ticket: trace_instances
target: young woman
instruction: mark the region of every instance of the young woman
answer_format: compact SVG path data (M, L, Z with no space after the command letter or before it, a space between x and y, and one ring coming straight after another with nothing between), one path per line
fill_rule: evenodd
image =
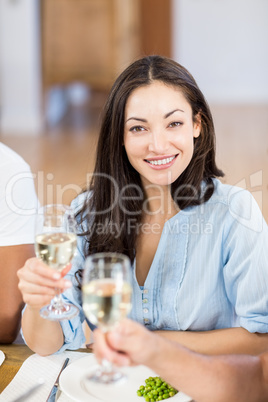
M23 315L22 324L25 341L37 353L48 354L68 348L78 348L84 340L82 325L84 317L81 307L81 292L77 282L81 277L85 256L102 251L116 251L128 255L132 263L133 306L130 317L163 336L177 341L193 350L205 353L227 353L231 352L257 354L268 348L268 254L267 250L268 230L257 204L248 192L221 183L216 177L224 176L215 164L215 143L213 122L209 108L195 81L187 70L172 60L157 56L149 56L134 62L117 79L107 100L99 140L95 169L89 189L73 202L81 229L78 245L78 254L69 273L64 279L36 259L30 259L19 272L20 288L27 306ZM56 287L65 288L72 285L63 295L81 308L80 316L61 324L42 320L39 315L39 308L48 303Z

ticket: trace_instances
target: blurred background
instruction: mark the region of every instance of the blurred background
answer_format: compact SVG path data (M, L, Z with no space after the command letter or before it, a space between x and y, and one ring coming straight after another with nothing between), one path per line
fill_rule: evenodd
M94 166L95 152L102 109L108 92L116 76L131 62L137 58L149 54L159 54L174 58L192 73L211 106L216 129L218 165L226 172L224 182L246 188L253 193L268 222L268 0L48 0L0 0L0 140L23 156L30 165L35 176L36 189L41 203L56 202L69 203L81 190Z

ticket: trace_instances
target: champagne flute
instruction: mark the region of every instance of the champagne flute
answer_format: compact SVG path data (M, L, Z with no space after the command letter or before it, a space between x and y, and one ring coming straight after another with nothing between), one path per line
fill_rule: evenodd
M83 309L87 318L94 324L98 326L105 334L118 323L121 319L126 317L131 309L131 302L132 290L130 282L130 261L128 257L122 254L114 253L98 253L87 257L85 264L82 289L83 299ZM125 374L115 369L109 361L103 358L101 366L94 372L88 375L86 379L97 383L110 384L126 378Z
M49 266L60 272L71 262L76 250L76 221L74 216L74 212L71 207L61 204L52 204L43 207L39 210L36 219L36 225L35 229L36 233L35 244L35 248L36 256ZM52 299L50 304L43 307L40 311L41 317L54 321L59 321L71 318L78 314L79 310L75 305L63 302L60 289L56 289L56 296Z

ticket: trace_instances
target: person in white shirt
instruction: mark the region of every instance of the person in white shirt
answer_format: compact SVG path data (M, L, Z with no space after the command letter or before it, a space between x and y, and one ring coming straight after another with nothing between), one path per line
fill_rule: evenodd
M34 217L38 202L34 187L34 183L31 171L29 165L16 153L4 144L0 143L0 250L0 343L12 343L16 338L20 328L21 312L24 305L21 294L18 288L18 282L17 271L25 262L29 258L35 255L34 250Z

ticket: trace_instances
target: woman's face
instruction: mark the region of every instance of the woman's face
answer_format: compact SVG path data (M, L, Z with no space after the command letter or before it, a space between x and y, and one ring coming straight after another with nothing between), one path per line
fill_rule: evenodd
M194 138L199 137L201 126L200 120L193 124L192 110L190 105L183 95L181 91L165 84L159 81L154 81L152 84L138 88L132 92L127 101L125 111L124 144L129 161L136 171L140 174L143 185L151 184L163 186L173 183L182 173L190 163L193 153L193 148Z

